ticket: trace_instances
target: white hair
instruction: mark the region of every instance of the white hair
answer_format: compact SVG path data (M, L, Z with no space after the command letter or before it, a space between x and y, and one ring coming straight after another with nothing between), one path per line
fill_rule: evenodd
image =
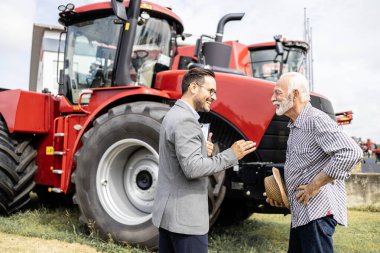
M290 94L296 89L299 91L301 100L303 102L309 102L310 100L310 95L309 84L305 76L300 73L296 72L289 72L282 74L280 79L281 79L285 77L288 77L288 94Z

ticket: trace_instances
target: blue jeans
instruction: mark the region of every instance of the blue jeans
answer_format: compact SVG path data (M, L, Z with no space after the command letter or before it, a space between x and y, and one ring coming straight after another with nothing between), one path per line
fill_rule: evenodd
M171 232L162 228L159 228L159 253L208 253L208 234L202 235L192 235L182 234Z
M335 219L331 215L315 220L314 220L305 225L298 227L290 229L290 233L288 253L333 253L333 236L337 223Z

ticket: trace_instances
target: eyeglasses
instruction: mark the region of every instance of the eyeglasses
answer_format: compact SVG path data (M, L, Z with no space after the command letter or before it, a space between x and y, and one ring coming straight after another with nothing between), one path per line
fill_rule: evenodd
M212 96L217 94L215 93L217 93L215 89L211 88L206 88L206 87L195 82L197 85L203 88L204 88L209 91L211 97Z

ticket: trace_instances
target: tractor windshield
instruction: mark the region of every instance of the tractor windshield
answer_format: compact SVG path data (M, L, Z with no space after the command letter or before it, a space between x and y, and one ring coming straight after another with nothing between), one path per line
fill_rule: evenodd
M253 77L275 82L278 80L280 67L281 56L277 55L275 48L265 48L263 49L255 49L250 52L251 59L252 75ZM283 73L290 72L299 72L304 73L304 69L306 58L306 53L303 49L295 47L284 47L283 66Z
M66 47L64 76L65 86L67 86L67 97L74 103L78 103L80 93L85 89L94 88L109 87L113 86L113 74L118 51L117 49L123 25L113 22L117 19L114 15L77 23L69 26L66 39ZM151 17L143 24L138 26L132 54L132 60L130 68L131 77L135 84L150 86L152 81L154 64L158 62L165 66L169 67L170 63L170 59L169 55L170 47L171 30L170 26L166 20ZM81 101L85 103L88 101Z

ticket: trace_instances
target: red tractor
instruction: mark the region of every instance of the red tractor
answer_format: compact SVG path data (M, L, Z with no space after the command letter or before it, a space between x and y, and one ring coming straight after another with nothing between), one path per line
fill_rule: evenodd
M224 25L231 20L240 20L244 14L228 14L220 20L216 37L202 36L194 46L180 46L177 39L184 35L182 21L170 10L151 3L134 0L127 2L112 0L112 3L98 3L76 8L72 4L61 8L59 22L65 26L64 68L61 72L59 84L59 95L55 95L18 90L7 90L0 92L0 213L7 215L19 210L30 201L30 191L36 191L40 196L59 194L73 197L73 201L79 206L81 222L91 224L104 239L111 236L114 240L154 248L158 240L158 232L151 222L151 213L157 181L159 152L158 148L159 130L164 115L181 95L181 80L187 69L194 67L212 68L216 73L218 96L210 113L202 115L200 121L209 124L217 149L222 150L241 138L256 141L258 150L243 159L239 165L209 178L209 211L211 224L218 218L230 221L245 219L253 212L288 213L285 209L272 208L265 203L263 177L270 175L272 166L283 168L288 134L286 117L277 117L270 100L275 81L282 71L302 71L308 47L306 43L281 41L278 37L271 43L247 46L235 41L222 43ZM335 117L332 107L328 99L312 93L311 104Z
M335 113L336 119L339 125L346 125L351 124L351 122L353 119L353 112L351 111L346 111L344 112L337 112Z

